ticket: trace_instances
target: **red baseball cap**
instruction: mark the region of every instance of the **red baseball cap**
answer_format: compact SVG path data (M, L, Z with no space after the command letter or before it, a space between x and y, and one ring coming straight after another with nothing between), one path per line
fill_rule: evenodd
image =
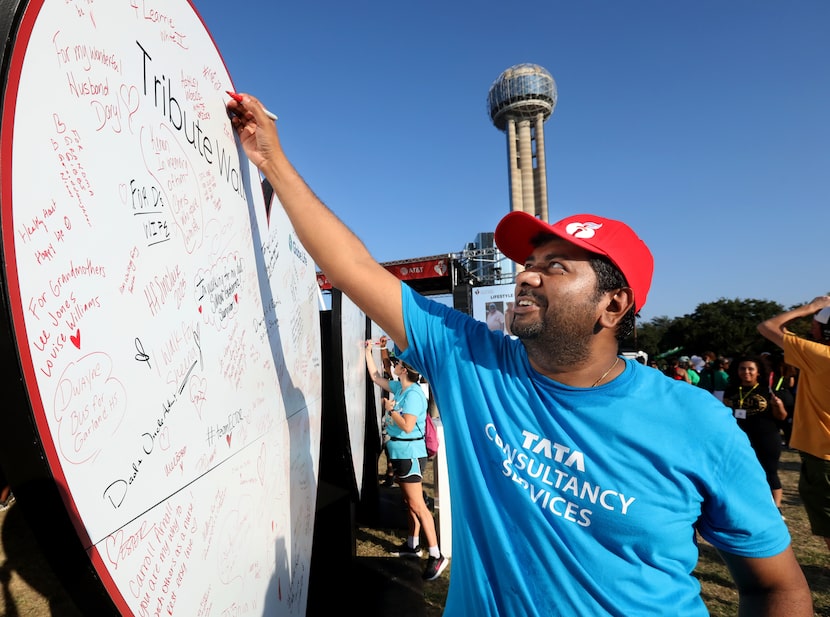
M523 263L535 248L531 241L539 234L552 234L586 250L607 257L621 272L633 291L635 308L638 312L645 305L653 274L653 256L646 245L631 228L622 222L590 214L573 215L552 224L547 223L525 212L517 211L507 214L498 224L495 231L495 242L502 253L515 262Z

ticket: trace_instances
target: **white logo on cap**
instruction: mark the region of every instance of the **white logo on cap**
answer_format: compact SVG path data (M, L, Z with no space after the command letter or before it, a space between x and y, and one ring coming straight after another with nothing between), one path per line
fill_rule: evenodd
M567 234L578 238L586 239L594 237L596 230L602 227L602 224L592 223L586 223L572 222L566 226L565 231Z

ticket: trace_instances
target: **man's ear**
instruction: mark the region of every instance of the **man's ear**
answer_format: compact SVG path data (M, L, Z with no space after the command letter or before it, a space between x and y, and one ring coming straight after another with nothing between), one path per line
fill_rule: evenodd
M604 307L598 321L598 325L609 328L615 328L622 319L634 305L633 290L629 287L623 287L615 290L611 290L605 293L603 297Z

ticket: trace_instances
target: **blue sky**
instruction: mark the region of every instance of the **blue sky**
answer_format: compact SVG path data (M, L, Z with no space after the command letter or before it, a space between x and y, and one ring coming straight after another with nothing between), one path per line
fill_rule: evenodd
M507 67L526 62L543 65L557 81L559 102L545 129L550 220L577 213L594 213L623 220L637 231L655 253L655 276L642 318L691 314L698 304L725 298L774 300L788 307L830 291L827 258L830 200L830 1L641 1L415 2L255 2L240 10L217 0L193 0L224 58L236 88L259 96L280 118L278 124L286 152L317 194L358 234L378 260L385 261L458 252L481 231L491 231L510 207L505 136L490 124L485 101L490 85ZM521 7L522 16L508 16L506 7Z

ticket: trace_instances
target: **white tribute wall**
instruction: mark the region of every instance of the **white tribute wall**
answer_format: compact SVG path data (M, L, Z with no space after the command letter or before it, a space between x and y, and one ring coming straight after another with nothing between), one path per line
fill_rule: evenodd
M366 340L367 316L347 295L340 293L340 340L342 356L342 363L344 403L353 470L358 496L362 493L366 426L368 376L366 366L364 345Z
M191 3L184 1L42 2L28 2L10 54L2 122L2 226L5 285L26 388L46 458L58 484L66 489L66 509L108 594L123 615L305 615L315 506L320 434L320 344L315 267L276 202L267 221L257 172L238 147L223 105L233 85L219 53Z
M372 414L377 427L377 434L380 439L377 445L378 449L382 448L382 433L383 429L382 425L384 412L380 403L383 393L383 389L379 386L372 383L372 398L373 404L367 412ZM379 372L383 377L384 371L381 350L379 342L386 333L374 322L370 323L372 345L372 354ZM388 349L392 349L394 344L389 338L386 347Z

